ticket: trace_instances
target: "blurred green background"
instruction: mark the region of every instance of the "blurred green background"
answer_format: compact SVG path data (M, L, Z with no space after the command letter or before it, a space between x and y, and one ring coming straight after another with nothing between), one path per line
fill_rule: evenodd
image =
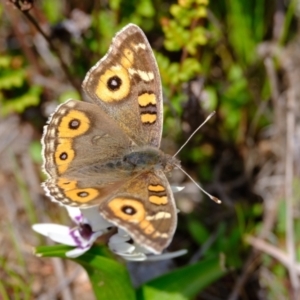
M188 249L188 255L156 266L154 272L150 262L127 264L134 283L139 273L137 285L166 272L173 272L178 283L185 273L176 273L177 269L217 257L224 263L222 273L209 263L194 271L195 284L191 293L183 294L182 299L296 299L299 292L300 256L300 207L299 203L300 141L300 45L299 30L300 2L296 0L242 0L120 1L8 1L3 0L0 5L0 197L2 206L0 212L0 299L96 299L84 271L74 263L55 259L39 259L32 254L32 247L46 243L31 230L32 223L43 222L70 223L65 211L47 199L39 185L45 178L41 171L41 133L48 117L58 104L70 98L82 99L80 84L86 73L106 52L115 33L128 23L135 23L143 29L155 53L162 77L164 100L164 123L162 149L172 155L213 110L215 115L191 140L179 155L183 168L210 193L224 202L218 206L202 193L181 171L175 171L169 182L186 188L175 196L180 211L178 227L169 250ZM202 283L207 273L212 279ZM46 35L47 41L41 34L40 29Z

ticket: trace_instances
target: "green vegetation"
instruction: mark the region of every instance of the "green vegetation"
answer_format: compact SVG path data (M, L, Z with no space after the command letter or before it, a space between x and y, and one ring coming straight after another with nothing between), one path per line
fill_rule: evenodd
M168 272L135 287L131 283L128 270L123 262L112 255L105 246L96 245L83 255L73 260L87 271L96 299L166 299L226 299L231 295L232 299L293 299L298 286L292 276L300 271L299 164L299 88L296 83L300 81L299 38L299 10L297 1L204 0L154 1L92 1L78 6L72 0L68 5L60 0L34 2L35 8L22 12L13 8L12 1L0 7L1 46L0 51L0 122L5 125L13 116L17 116L18 124L12 129L20 131L20 137L27 138L25 147L19 152L0 136L7 156L1 156L3 170L3 191L10 190L15 200L15 215L21 224L13 223L7 200L3 207L4 214L0 234L5 242L0 257L0 299L33 299L45 292L45 284L37 270L31 266L44 258L32 257L27 248L45 243L29 238L36 234L29 229L33 222L54 222L65 224L69 222L61 208L45 201L35 182L45 180L40 170L41 159L39 141L46 119L55 106L69 98L80 99L79 86L88 70L105 54L115 33L128 23L135 23L143 29L153 47L161 74L165 104L164 108L163 151L174 153L212 111L216 111L215 115L191 140L179 155L183 168L210 193L224 201L219 206L204 195L187 179L174 175L175 185L188 186L184 191L175 195L180 210L178 227L169 250L188 249L188 254L174 260L174 265ZM38 246L35 252L44 257L63 257L69 246ZM72 19L76 34L67 32L61 24ZM32 18L49 38L50 48L33 23ZM74 9L81 9L85 15L77 19L70 16ZM287 110L290 95L294 95L294 109ZM293 137L294 154L287 144L287 137ZM237 282L242 276L246 277L239 290ZM69 67L64 71L59 58ZM33 163L29 173L27 159ZM31 289L32 281L40 284ZM289 165L287 157L295 158ZM292 267L288 268L288 260L292 260ZM292 174L289 181L286 174ZM10 253L13 246L14 256ZM289 123L292 117L295 123Z

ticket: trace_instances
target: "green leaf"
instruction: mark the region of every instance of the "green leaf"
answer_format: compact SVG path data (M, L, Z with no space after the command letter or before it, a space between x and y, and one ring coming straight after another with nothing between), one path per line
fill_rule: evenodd
M204 103L203 101L203 105L208 111L212 111L216 109L217 108L218 98L217 92L215 87L211 86L207 86L204 90L204 93L207 98L206 98Z
M182 82L187 82L192 78L201 73L201 65L199 61L197 59L193 58L186 58L183 62L181 67L180 78Z
M0 81L0 89L9 89L13 87L19 87L24 83L25 75L25 71L23 70L8 70L10 71L3 73L5 74L1 74ZM4 63L3 60L2 63Z
M0 57L0 68L8 68L10 65L11 61L11 57L4 55Z
M121 4L121 0L113 0L109 1L109 4L112 10L117 10L119 9Z
M185 300L193 298L201 291L213 282L224 275L227 272L223 269L219 258L213 257L202 261L176 270L170 273L166 274L146 283L137 291L138 300Z
M2 109L1 114L5 115L11 112L15 112L22 113L27 107L34 106L38 105L40 101L40 97L39 96L41 92L41 88L37 86L32 86L27 92L27 93L21 95L21 96L11 99L7 99L6 101L2 103Z
M60 94L59 98L58 99L59 103L63 103L70 99L79 99L81 98L79 94L74 90L68 90Z
M43 12L46 14L48 21L52 24L58 23L62 18L63 14L57 12L62 12L63 10L63 5L62 1L42 1L41 4L43 7Z
M253 27L251 25L251 14L249 14L248 9L250 5L243 5L248 3L243 1L228 0L228 9L227 20L229 28L228 29L229 39L233 46L237 55L239 56L240 61L244 64L251 63L256 56L255 45L255 39Z
M196 242L200 245L202 245L208 239L210 235L208 231L198 220L189 218L191 219L188 220L188 228L190 233Z
M115 299L122 300L132 300L136 299L134 290L131 284L129 275L125 266L115 261L105 246L94 246L86 253L74 259L68 258L80 264L87 272L95 293L96 299L107 300ZM65 257L65 252L73 248L71 247L59 245L53 246L44 246L36 248L36 254L40 256L49 257Z
M144 17L152 18L155 14L155 12L152 1L146 0L142 0L144 1L139 1L139 4L137 6L137 13Z

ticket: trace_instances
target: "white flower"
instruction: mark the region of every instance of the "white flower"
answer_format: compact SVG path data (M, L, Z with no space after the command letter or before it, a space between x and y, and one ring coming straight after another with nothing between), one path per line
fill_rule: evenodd
M175 252L159 254L152 254L152 252L139 245L135 243L130 243L132 240L128 233L125 230L118 228L118 233L112 236L109 241L108 245L111 250L115 253L123 257L124 259L132 261L142 261L146 260L148 261L153 260L151 261L158 260L169 259L186 254L187 250L183 249Z
M74 258L79 256L89 250L97 238L101 236L109 230L107 229L113 225L108 222L98 214L96 215L97 210L93 207L88 209L82 210L78 208L65 206L71 218L77 225L76 227L72 228L62 225L45 223L41 224L34 224L32 227L35 231L43 235L48 237L54 241L65 245L77 247L67 252L65 256ZM95 216L97 216L97 222L95 222Z
M37 232L48 237L54 241L65 245L74 246L75 248L67 252L65 256L73 258L80 256L90 249L96 239L109 231L111 227L115 227L116 226L107 221L99 214L98 207L94 207L82 209L65 206L71 218L77 226L73 228L56 224L35 224L31 227ZM139 245L134 242L126 231L118 228L118 232L110 237L108 244L109 247L113 252L127 260L135 261L152 260L169 259L183 255L188 251L182 250L170 253L165 253L158 255L153 254L148 250ZM176 191L181 190L178 187Z

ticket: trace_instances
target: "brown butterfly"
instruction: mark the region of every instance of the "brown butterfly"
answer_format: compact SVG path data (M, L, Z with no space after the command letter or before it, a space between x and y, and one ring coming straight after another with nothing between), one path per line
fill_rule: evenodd
M98 205L100 214L109 221L117 226L126 230L136 242L155 253L160 253L171 242L177 223L177 212L172 192L165 174L181 164L177 159L159 150L161 139L163 119L163 105L161 81L156 61L151 48L142 30L134 24L129 24L116 34L108 52L87 74L82 85L87 97L86 102L70 100L58 107L45 127L42 140L43 146L44 169L49 177L43 185L48 195L54 200L67 205L83 207Z

